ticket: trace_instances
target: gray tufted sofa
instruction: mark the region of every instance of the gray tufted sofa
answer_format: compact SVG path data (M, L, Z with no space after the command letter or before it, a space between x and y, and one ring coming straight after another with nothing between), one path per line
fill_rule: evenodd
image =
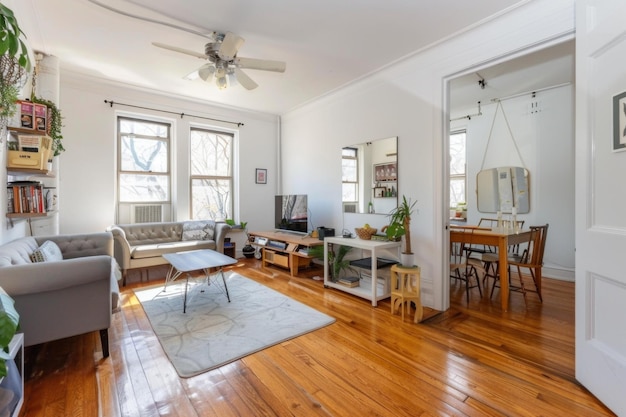
M114 235L114 255L122 270L122 285L126 285L127 270L167 264L162 254L201 249L212 249L223 253L224 239L231 228L227 223L208 220L127 224L111 226L108 230Z
M99 330L102 344L102 352L105 357L109 356L108 341L108 330L110 326L113 312L118 309L119 299L118 279L122 276L113 257L113 239L111 233L99 233L37 237L25 237L0 245L0 285L15 302L15 307L20 316L19 326L24 335L25 346L33 345ZM53 241L61 251L63 260L33 262L29 257L46 241Z

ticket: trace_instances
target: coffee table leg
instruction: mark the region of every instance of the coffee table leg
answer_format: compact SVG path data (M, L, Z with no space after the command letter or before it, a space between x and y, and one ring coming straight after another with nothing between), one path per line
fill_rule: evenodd
M188 289L189 275L191 274L187 273L186 276L185 289L184 294L184 298L183 313L187 313L186 312L187 295Z
M231 301L230 298L227 286L225 279L225 278L222 267L219 272L220 272L223 282L226 293L227 299L229 303Z

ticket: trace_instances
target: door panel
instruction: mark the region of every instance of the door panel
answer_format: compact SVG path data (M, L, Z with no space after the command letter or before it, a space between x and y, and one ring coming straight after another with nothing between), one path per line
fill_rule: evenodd
M622 20L626 13L626 3L622 0L578 0L576 30L576 227L576 378L618 415L626 415L626 397L624 393L626 381L626 274L624 270L626 249L626 217L623 212L626 202L623 180L626 176L626 152L613 150L613 97L626 91L626 75L623 64L626 53L626 31Z

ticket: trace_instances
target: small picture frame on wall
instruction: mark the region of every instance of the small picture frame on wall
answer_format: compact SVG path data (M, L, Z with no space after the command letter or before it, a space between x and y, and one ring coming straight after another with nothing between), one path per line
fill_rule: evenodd
M613 138L613 151L621 151L626 150L626 91L613 97L613 129L614 133Z
M267 169L260 168L256 168L255 182L258 184L267 184Z

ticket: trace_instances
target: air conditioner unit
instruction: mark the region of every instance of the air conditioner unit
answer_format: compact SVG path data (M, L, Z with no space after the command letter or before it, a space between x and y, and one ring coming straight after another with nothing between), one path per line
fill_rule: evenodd
M343 203L344 214L345 213L356 213L357 205L356 203Z
M164 207L160 204L150 204L152 205L145 204L137 205L131 205L131 223L162 222L163 216L163 211Z

